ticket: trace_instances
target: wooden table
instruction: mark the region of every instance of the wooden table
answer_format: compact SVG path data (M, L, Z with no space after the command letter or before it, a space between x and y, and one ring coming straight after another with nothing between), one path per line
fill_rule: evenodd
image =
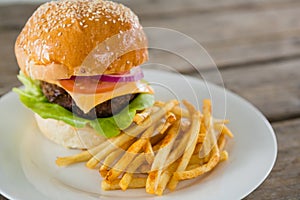
M195 39L205 47L216 63L222 75L226 88L245 98L261 110L271 123L276 133L278 144L278 157L274 168L264 183L247 197L245 199L249 200L254 199L300 199L300 68L300 1L296 0L220 0L216 1L206 0L166 0L160 1L152 0L126 2L139 16L143 26L154 26L170 28L186 34ZM12 87L21 85L16 78L18 70L14 55L13 48L15 39L27 19L38 5L2 5L0 11L0 96L10 91ZM194 76L198 76L194 69L174 56L152 51L154 60L172 66L180 66L179 70L183 73ZM198 63L203 72L210 76L211 72L208 66ZM220 83L212 77L213 82ZM1 200L6 198L0 196Z

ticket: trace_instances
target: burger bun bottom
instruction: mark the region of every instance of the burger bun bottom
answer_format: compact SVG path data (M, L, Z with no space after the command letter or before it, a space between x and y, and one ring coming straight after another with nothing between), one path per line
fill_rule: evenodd
M102 143L106 140L105 137L101 136L102 135L97 134L95 130L89 127L79 128L75 128L61 121L60 121L53 119L45 119L41 118L38 114L35 114L35 118L38 126L43 135L50 140L58 144L68 148L79 149L88 149L98 145Z

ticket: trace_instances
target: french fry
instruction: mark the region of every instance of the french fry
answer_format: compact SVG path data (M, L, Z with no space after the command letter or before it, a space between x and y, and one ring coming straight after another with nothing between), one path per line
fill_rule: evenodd
M210 100L206 99L204 99L203 102L203 116L199 135L204 136L204 139L202 143L202 148L199 152L199 157L204 157L205 161L206 162L207 162L209 158L209 154L213 146L213 144L211 144L211 139L209 133L211 130L212 121L211 108L211 104ZM201 142L199 141L200 136L198 139L198 142Z
M64 157L58 157L56 161L56 164L59 166L66 166L80 162L84 162L87 161L93 157L93 155L94 155L103 149L107 143L107 140L106 142L99 144L101 145L96 146L91 149L89 149L80 153L76 155Z
M128 149L128 148L132 143L133 142L128 142L126 143L120 148L109 154L104 160L99 170L99 174L100 173L102 177L105 177L107 174L109 170L109 169L116 159L117 158Z
M176 170L177 171L183 171L185 170L194 151L196 144L197 144L198 136L200 129L200 112L196 112L195 109L189 103L185 102L184 102L188 108L189 112L193 113L192 118L192 123L189 133L190 136L183 155ZM177 188L178 180L173 176L168 184L168 188L171 190L175 190L176 186Z
M190 165L196 164L200 164L200 165L204 164L205 159L203 158L205 157L200 158L198 154L198 152L194 152L194 154L191 158L189 164ZM225 135L221 134L218 139L218 146L219 150L222 150L224 147L226 141L224 136ZM228 157L228 153L226 151L222 151L222 153L225 159L226 154L225 156L226 152L227 153L227 157ZM220 155L221 157L223 156L221 155Z
M154 160L155 155L150 141L148 140L145 146L144 153L145 151L146 162L147 160L148 164L152 164Z
M153 155L151 155L152 153L147 152L149 151L145 151L145 158L147 162L147 165L143 166L143 170L140 171L145 172L149 173L148 172L150 171L151 167L149 167L150 164L151 166L154 160L155 155L154 151L155 152L159 150L162 143L162 139L161 141L157 143L157 144L152 147L152 144L151 146L153 153Z
M222 124L215 123L214 126L215 129L220 132L230 137L231 138L235 137L234 136L232 132L230 130L226 125Z
M207 132L202 132L200 131L198 138L197 144L198 143L203 143L205 139L206 133Z
M177 106L173 108L172 111L175 115L180 117L183 118L188 118L189 116L189 112L185 109L178 106Z
M202 145L202 149L199 152L199 157L204 158L204 162L207 162L209 158L211 150L211 142L208 134L206 134L206 136Z
M219 161L220 157L219 150L214 132L213 125L212 126L211 106L211 102L208 100L204 100L203 103L203 120L205 131L207 131L206 137L207 141L204 141L203 146L205 147L203 151L208 151L206 144L213 145L213 147L211 150L212 157L209 159L207 164L198 167L194 169L182 172L183 171L176 171L174 174L174 178L176 178L179 180L188 179L193 178L202 174L209 171L216 166ZM205 163L206 162L206 158L210 158L207 156L203 158Z
M160 196L162 195L169 181L172 176L172 172L171 172L167 170L165 171L163 171L161 175L160 180L158 183L157 188L155 191L155 195L156 194Z
M182 120L181 123L181 129L184 133L185 132L189 129L190 125L191 124L189 120Z
M188 171L192 170L201 166L201 164L197 163L193 164L189 164L186 169L186 171Z
M205 121L203 121L206 128L210 127L212 124L212 119L211 121L212 117L211 114L212 110L211 105L211 101L208 99L204 99L203 102L203 120Z
M218 146L220 150L223 150L225 146L226 141L225 138L224 134L220 134L220 135L218 139Z
M148 139L152 134L154 129L153 126L149 126L142 135L140 139L139 139L130 146L125 153L121 158L107 174L105 178L107 179L105 180L111 181L117 178L121 173L130 163L137 155L140 151L145 146L148 141Z
M120 187L122 190L126 190L129 186L131 181L132 181L133 177L133 173L138 169L145 160L145 156L142 154L141 154L137 156L128 168L126 174L125 172L122 178L121 178L119 183Z
M163 107L165 104L165 102L161 101L155 101L154 106L161 107Z
M204 163L204 158L200 158L197 154L193 154L195 155L192 155L188 165L192 165L197 164L203 165Z
M103 162L99 170L100 175L103 177L105 177L107 174L109 170L109 167L115 160L123 151L123 149L118 149L108 155Z
M146 139L142 138L138 140L130 146L120 160L118 160L116 164L110 169L105 178L106 180L111 181L116 179L125 169L130 163L138 154L138 153L146 143L147 141Z
M151 171L148 175L146 182L146 192L150 194L155 194L155 181L157 178L158 174L158 170L154 170L156 171Z
M177 149L176 147L174 151L172 151L168 159L167 163L171 163L173 161L178 159L179 155L181 155L183 152L184 147L186 146L189 138L189 136L191 133L189 134L184 134L184 135L182 139L180 139L180 141L178 145L176 145ZM191 117L196 111L195 107L185 100L184 99L183 103L187 108L188 109L184 111L186 112L186 116ZM200 125L199 123L198 132L193 134L198 135ZM200 113L199 111L197 115L199 115L198 117L200 118ZM198 119L199 121L201 120L199 119ZM196 140L195 142L197 142Z
M168 130L167 134L164 139L163 139L159 149L155 157L154 161L152 165L151 171L154 171L162 168L172 148L178 134L179 133L180 123L179 121L176 121L172 127Z
M160 180L158 184L157 189L154 193L160 196L162 195L169 181L173 174L173 173L176 169L179 163L180 162L176 161L172 163L167 169L162 172Z
M167 135L166 136L163 140L159 150L157 154L154 159L153 163L151 167L151 171L149 174L146 185L146 191L149 193L153 193L156 189L156 187L158 183L160 175L162 171L165 166L165 162L172 148L177 136L179 132L180 125L180 121L176 121L173 125L168 131Z
M120 180L119 183L120 188L124 191L128 188L133 178L133 173L126 172L125 174L124 172L124 174Z
M182 102L186 108L189 114L188 114L187 118L192 118L192 116L196 111L195 107L190 103L186 100L183 100ZM198 111L199 113L199 117L201 117L202 113L201 115L200 111Z
M150 173L151 167L151 165L147 163L145 163L141 165L138 170L142 173L148 173L146 174Z
M197 143L197 145L196 146L193 154L198 154L199 156L199 153L202 148L203 143L201 142L202 143Z
M167 116L165 122L160 125L159 126L157 129L160 134L162 134L176 121L176 117L173 113L169 112L168 111Z
M214 119L213 122L215 124L226 124L230 123L230 120L226 119L221 120L223 119Z
M218 154L214 154L207 163L191 170L185 171L180 171L174 172L174 174L173 176L178 180L182 180L191 179L201 175L205 173L210 171L211 170L218 164L220 157L220 155Z
M66 166L80 162L84 162L89 160L92 156L88 151L84 151L81 153L76 155L64 157L58 157L56 160L56 165L59 166Z
M152 146L156 145L157 144L162 141L163 138L167 135L166 132L163 134L157 134L153 136L149 139Z
M172 100L168 102L156 112L155 112L150 116L152 117L147 118L139 125L134 126L129 128L129 129L124 130L124 132L131 136L135 137L152 125L156 123L158 121L168 112L175 106L178 105L179 102L176 100Z
M185 148L187 145L189 138L190 134L189 136L188 132L185 132L182 137L177 140L176 139L176 143L178 141L179 143L175 146L177 147L173 149L167 159L167 162L165 163L171 163L178 159L183 153L185 149Z
M101 188L106 191L109 190L117 190L121 189L119 184L120 180L121 179L117 179L112 182L109 182L105 180L104 179L101 183ZM138 178L133 178L130 183L128 187L129 188L141 188L145 187L146 183L146 178L140 177Z
M168 112L166 117L166 121L172 124L177 120L177 119L174 113L170 112Z
M224 150L224 152L223 150L220 154L220 161L224 161L228 160L229 154L228 156L228 152Z
M87 167L91 169L95 168L98 164L99 162L116 149L119 148L126 143L129 142L134 139L133 137L123 133L120 134L122 135L117 136L117 137L107 141L102 144L106 144L105 145L101 151L94 155L86 164Z
M215 132L212 126L208 128L208 132L207 135L210 146L210 151L205 158L205 162L207 162L209 160L210 154L211 156L214 152L219 155L219 148L215 133Z
M218 163L220 159L220 154L218 146L215 135L213 132L213 127L209 127L208 133L207 135L208 139L211 144L214 144L212 149L211 150L210 154L212 154L207 163L191 170L183 171L176 171L173 176L178 180L182 180L194 178L203 174L213 169Z
M152 110L151 108L148 108L143 111L144 112L138 113L136 114L133 119L134 122L139 125L140 124L150 115Z

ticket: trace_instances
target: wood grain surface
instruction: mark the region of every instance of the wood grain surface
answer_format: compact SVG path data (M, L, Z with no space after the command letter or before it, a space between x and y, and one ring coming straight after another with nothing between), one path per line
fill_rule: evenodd
M134 1L121 1L133 9L138 14L143 27L161 27L176 30L191 37L205 48L217 65L223 79L226 88L245 98L262 111L274 128L278 142L278 157L274 168L264 183L247 197L244 199L264 199L295 200L300 199L300 62L300 0L294 0L199 0L138 0ZM0 5L0 96L10 91L12 87L21 85L15 77L19 70L14 55L14 42L23 25L38 5L26 4ZM155 50L150 50L150 62L163 64L174 67L179 71L185 74L201 78L197 70L212 82L218 84L222 84L213 69L211 63L204 59L200 59L195 50L182 41L171 42L170 48L177 49L189 53L197 62L194 67L184 59L171 52ZM170 38L162 38L156 41L157 44ZM3 196L0 200L7 200Z

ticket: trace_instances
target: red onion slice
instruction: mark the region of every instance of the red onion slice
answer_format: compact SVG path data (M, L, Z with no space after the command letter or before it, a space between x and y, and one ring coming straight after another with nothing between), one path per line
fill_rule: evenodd
M100 81L109 82L134 82L139 80L143 78L144 76L144 75L140 67L136 67L132 69L131 68L130 73L129 73L121 75L101 75L100 80Z
M97 80L101 82L135 82L142 79L144 76L144 75L141 68L138 66L133 68L127 73L118 75L104 75L86 76L73 76L69 79L73 80L77 79L78 80Z

